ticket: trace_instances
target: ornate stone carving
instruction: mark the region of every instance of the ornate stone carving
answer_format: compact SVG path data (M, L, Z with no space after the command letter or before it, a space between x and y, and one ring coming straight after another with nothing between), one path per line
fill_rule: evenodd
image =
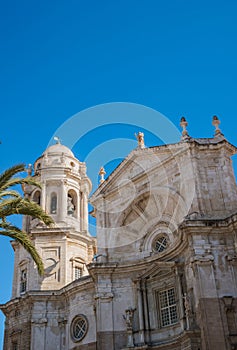
M135 135L137 139L138 143L138 148L142 149L145 148L144 139L144 133L140 132L138 132L138 136L136 133Z
M191 301L187 293L184 293L183 299L184 303L184 308L186 319L186 329L188 330L190 329L190 325L191 321L192 313Z
M193 264L194 262L201 263L210 263L214 261L214 256L212 254L209 254L205 255L194 255L193 258L192 256L190 260Z
M107 302L112 300L114 296L115 295L111 292L100 292L102 293L97 293L95 296L95 300L100 299L102 301Z
M125 310L125 315L123 315L123 317L126 323L127 333L127 348L131 348L134 347L133 334L133 323L134 313L136 309L131 307Z
M31 322L31 323L44 326L46 324L47 324L48 321L47 318L34 318L36 319L32 319Z

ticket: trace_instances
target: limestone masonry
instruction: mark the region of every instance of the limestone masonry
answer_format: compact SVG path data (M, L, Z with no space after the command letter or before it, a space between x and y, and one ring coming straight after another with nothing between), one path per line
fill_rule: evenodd
M180 123L183 129L181 141L179 143L145 148L143 133L137 134L138 147L130 153L106 180L104 168L100 169L101 183L89 200L94 209L91 214L96 217L97 237L92 237L88 230L88 197L92 189L91 182L86 173L86 164L77 160L69 148L59 143L51 146L35 161L33 176L43 185L41 190L28 186L24 189L25 196L37 202L54 218L55 226L48 228L37 219L25 217L23 221L23 229L29 233L44 262L46 272L42 278L38 275L36 266L26 251L17 242L12 242L15 257L12 299L0 307L6 317L4 350L123 350L127 349L178 350L226 350L237 349L237 189L232 165L231 156L237 152L237 148L228 142L220 131L218 118L214 117L215 134L213 138L191 138L186 130L187 122L183 117Z

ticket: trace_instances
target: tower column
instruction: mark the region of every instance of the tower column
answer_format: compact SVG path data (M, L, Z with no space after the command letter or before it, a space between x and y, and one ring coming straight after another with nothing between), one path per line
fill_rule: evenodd
M59 209L60 210L59 215L60 221L65 221L65 218L67 214L67 190L65 180L61 180L61 201Z
M88 231L88 194L85 190L83 193L82 191L82 204L81 202L82 206L82 231Z
M80 216L81 210L81 200L80 196L81 194L79 190L77 191L77 195L76 210L76 219L77 217L80 221L80 228L81 226L81 214Z
M44 181L41 182L42 187L41 196L41 207L44 208L42 209L46 211L46 182Z

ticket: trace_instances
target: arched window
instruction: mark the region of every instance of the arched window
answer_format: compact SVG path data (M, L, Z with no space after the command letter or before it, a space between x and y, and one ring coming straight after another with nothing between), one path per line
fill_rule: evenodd
M67 215L70 216L77 217L77 195L75 191L74 190L70 190L68 191L67 202Z
M39 205L40 205L41 198L41 194L40 191L37 190L34 194L33 197L33 201Z
M28 287L27 276L28 278L28 272L27 274L28 269L29 259L23 259L19 264L19 283L19 290L20 294L24 294L26 291Z
M52 214L56 214L57 212L57 197L56 193L52 193L51 195L50 208L50 213Z
M27 270L26 268L22 268L20 272L21 276L20 274L20 293L24 293L26 292L27 284Z

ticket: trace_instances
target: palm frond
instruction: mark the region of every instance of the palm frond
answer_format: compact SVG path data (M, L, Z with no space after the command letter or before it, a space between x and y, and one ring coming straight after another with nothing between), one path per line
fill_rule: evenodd
M9 168L1 174L0 175L0 189L1 189L3 185L7 182L15 175L20 172L24 171L25 167L25 165L23 164L19 164L14 166L13 166Z
M19 196L20 197L7 198L3 199L0 203L0 218L6 217L11 215L13 214L17 214L16 209L19 204L23 199L23 198Z
M22 180L21 184L26 184L34 186L40 188L42 188L41 184L37 181L32 178L32 177L29 176L23 179Z
M7 190L0 192L0 199L6 197L19 197L21 196L19 192L14 190Z
M52 218L36 203L27 199L23 199L19 204L17 207L18 212L19 214L28 215L32 216L41 220L48 226L51 226L54 222Z
M37 251L27 233L21 230L17 227L8 223L3 224L2 222L1 224L1 228L2 226L3 230L0 230L0 235L6 236L10 237L20 243L32 257L37 266L39 274L42 275L44 272L44 266L42 261Z
M3 200L0 204L0 217L6 217L10 215L15 214L28 215L39 219L42 221L48 226L52 225L54 222L52 218L36 203L27 199L21 198L12 198L14 199L9 199Z
M28 177L24 178L12 178L3 184L2 185L0 189L2 191L8 188L18 185L26 184L31 185L36 187L41 188L41 185L36 181L32 178L31 177Z
M17 185L26 184L41 188L41 185L30 176L22 178L16 175L25 170L24 164L18 164L8 169L2 174L0 174L0 235L11 237L20 243L29 253L37 265L39 274L43 274L44 269L43 267L43 263L28 234L17 227L7 222L7 218L13 214L28 215L43 221L48 226L54 223L53 219L35 202L23 197L20 193L12 188Z

